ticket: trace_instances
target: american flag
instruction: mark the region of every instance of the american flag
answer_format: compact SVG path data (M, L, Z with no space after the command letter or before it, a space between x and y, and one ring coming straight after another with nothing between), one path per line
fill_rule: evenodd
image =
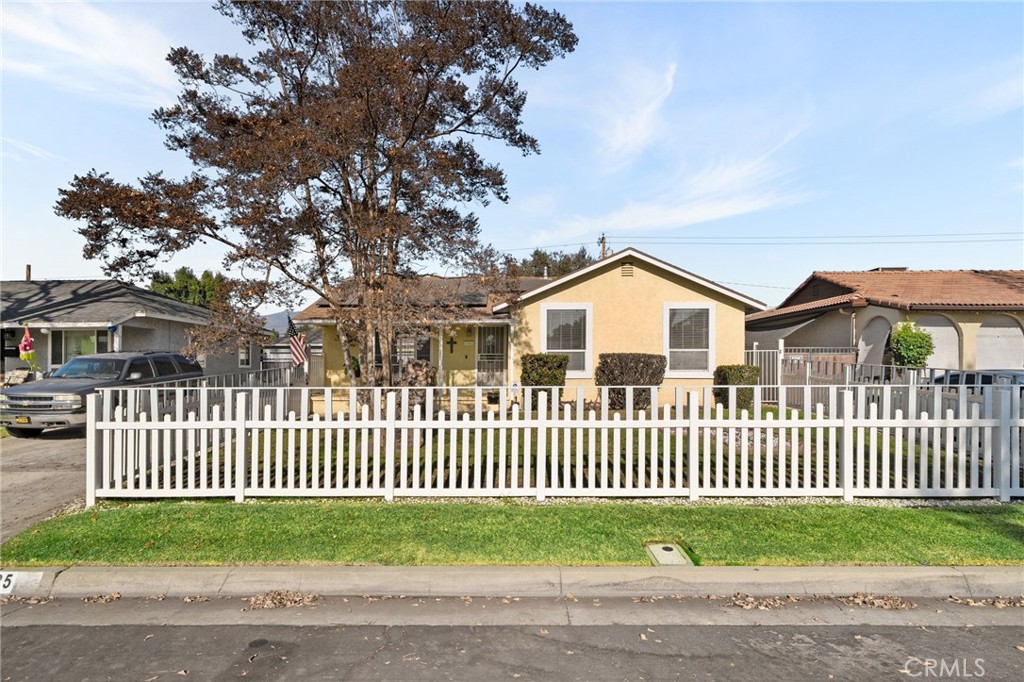
M303 364L307 361L306 344L306 338L305 334L300 334L296 328L292 319L288 315L288 329L287 334L291 352L292 365L296 367Z

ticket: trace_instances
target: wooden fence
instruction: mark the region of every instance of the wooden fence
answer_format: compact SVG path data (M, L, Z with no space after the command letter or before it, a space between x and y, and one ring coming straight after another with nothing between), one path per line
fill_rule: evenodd
M762 398L765 387L748 387L754 396L749 410L730 410L745 390L734 386L719 394L724 404L716 403L712 390L676 391L672 401L660 403L657 389L451 389L171 388L103 389L88 398L87 501L90 506L99 498L281 497L524 496L677 497L693 499L706 496L981 497L1024 496L1021 454L1021 391L994 387L974 392L945 390L939 386L786 387L803 392L802 410L777 409Z

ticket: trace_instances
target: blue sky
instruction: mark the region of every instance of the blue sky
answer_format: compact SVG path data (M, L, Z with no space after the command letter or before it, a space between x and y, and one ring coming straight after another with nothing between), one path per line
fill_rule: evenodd
M1024 269L1024 4L1002 3L542 3L565 13L580 39L578 51L538 72L523 72L519 80L529 94L525 127L540 140L542 155L525 157L491 143L480 147L507 170L511 201L478 208L484 240L521 257L533 247L596 248L603 232L614 250L632 246L774 305L814 270L853 270L902 265L917 269ZM161 133L147 118L154 107L173 102L177 87L164 58L171 46L187 45L206 53L243 49L235 28L206 3L21 3L5 0L2 6L2 278L18 279L29 262L36 278L100 277L100 263L84 261L74 225L52 215L58 188L93 167L128 181L155 169L178 177L189 171L185 159L164 149ZM165 267L220 268L220 254L210 247L185 254Z

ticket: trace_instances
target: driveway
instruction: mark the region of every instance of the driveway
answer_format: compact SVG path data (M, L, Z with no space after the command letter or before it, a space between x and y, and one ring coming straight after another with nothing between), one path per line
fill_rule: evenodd
M44 432L40 438L28 439L9 437L0 440L0 542L4 542L18 533L46 518L56 510L77 498L85 498L85 437L80 429L58 429Z

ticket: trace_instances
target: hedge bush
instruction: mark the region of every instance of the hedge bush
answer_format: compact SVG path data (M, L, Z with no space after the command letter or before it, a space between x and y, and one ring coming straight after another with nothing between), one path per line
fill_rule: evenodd
M716 368L714 375L714 393L716 401L733 410L752 409L754 390L752 386L757 385L760 379L760 368L756 366L738 364L736 365L721 365ZM736 390L736 405L729 404L729 393L728 386L743 386Z
M522 368L521 381L522 386L564 386L570 356L563 354L547 354L526 354L522 356L521 364Z
M890 349L892 354L893 362L897 365L913 368L923 368L927 366L927 361L934 351L934 343L931 334L927 331L919 328L911 322L903 322L896 325L890 336Z
M595 383L599 386L638 386L642 387L659 386L663 383L667 362L666 356L658 354L628 353L601 353L595 373ZM609 389L609 408L614 409L625 409L626 391L622 388ZM646 391L633 391L633 409L645 409L650 406L650 393Z

